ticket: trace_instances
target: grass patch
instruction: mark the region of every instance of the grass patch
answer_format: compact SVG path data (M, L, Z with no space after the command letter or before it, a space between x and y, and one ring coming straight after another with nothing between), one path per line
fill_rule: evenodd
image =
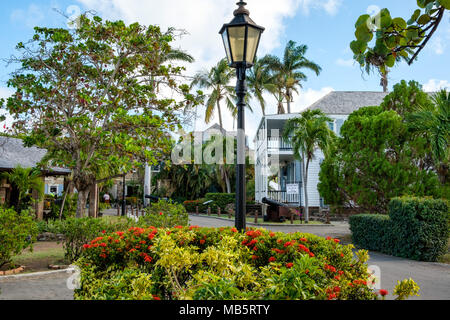
M62 246L63 245L56 242L36 242L32 251L28 249L23 251L21 254L17 255L12 258L12 264L18 266L24 265L27 272L31 272L44 271L49 270L48 265L64 265L68 264L64 257L64 252Z

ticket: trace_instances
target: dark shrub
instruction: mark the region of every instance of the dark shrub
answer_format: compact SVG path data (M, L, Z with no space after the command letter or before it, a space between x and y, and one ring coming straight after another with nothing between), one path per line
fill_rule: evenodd
M222 212L224 211L226 206L231 203L235 203L235 199L236 199L235 193L229 193L231 194L223 193L207 193L205 196L206 201L214 201L211 203L207 205L210 206L212 210L212 212L217 212L217 208L221 208Z
M355 245L371 250L378 251L388 254L411 259L425 261L437 261L439 257L446 253L447 247L447 242L450 235L449 226L449 208L445 200L425 198L407 197L395 198L389 203L389 216L383 215L374 215L368 214L351 216L350 221L350 228L352 232L352 238Z
M362 214L349 217L350 228L352 233L352 240L354 244L365 249L378 251L382 248L386 248L388 243L390 243L390 219L388 215Z
M397 198L392 200L389 205L389 208L393 238L392 254L402 257L425 261L437 261L439 257L446 253L448 239L450 235L448 226L449 216L449 208L444 200L424 198L406 197L408 198Z
M30 215L28 211L23 211L19 214L12 209L5 209L0 207L0 267L10 262L13 256L19 254L33 243L36 239L38 229L36 224L33 219L32 215Z

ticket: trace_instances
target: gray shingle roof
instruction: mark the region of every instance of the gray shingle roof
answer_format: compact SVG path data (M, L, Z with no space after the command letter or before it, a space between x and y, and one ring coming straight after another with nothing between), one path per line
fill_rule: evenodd
M23 146L23 143L21 139L0 136L0 169L12 169L19 165L25 168L35 167L39 161L43 158L47 151L46 150L35 147L28 148ZM50 169L51 172L59 174L65 174L70 173L70 170L62 168L52 167Z
M306 109L311 110L322 110L325 114L336 115L348 115L362 107L371 106L377 106L381 104L388 93L380 92L354 91L335 91L330 93Z

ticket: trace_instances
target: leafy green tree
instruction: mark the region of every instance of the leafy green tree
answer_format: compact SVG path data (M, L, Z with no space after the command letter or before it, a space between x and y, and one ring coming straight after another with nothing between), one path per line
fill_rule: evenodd
M278 57L273 55L268 55L263 58L262 59L261 63L265 64L274 74L276 81L281 84L282 96L287 104L287 112L291 113L290 105L293 100L293 94L294 92L298 93L298 88L301 88L301 82L307 80L307 76L301 71L305 69L313 71L317 75L319 75L322 69L319 65L307 59L305 55L308 49L307 45L298 45L292 40L287 43L282 60ZM285 109L279 106L279 113Z
M438 181L435 173L427 168L420 168L421 161L424 156L423 141L412 137L403 118L393 110L385 110L379 106L362 108L352 113L341 129L341 136L338 140L332 155L326 156L321 166L318 189L325 201L332 205L343 205L356 208L362 211L386 213L389 201L394 197L408 194L423 195L433 195L437 192Z
M441 23L446 11L450 9L450 0L418 0L417 3L419 8L415 10L410 19L407 21L401 17L392 18L390 11L386 8L382 9L376 16L372 17L368 14L361 15L358 19L355 25L355 34L356 40L351 42L350 47L353 51L355 60L370 73L372 69L377 69L381 76L381 84L386 93L388 86L388 78L389 68L393 68L397 61L406 60L410 65L415 61L419 54L427 44ZM369 44L375 42L373 46Z
M78 29L70 30L59 28L35 28L35 33L31 41L18 44L17 49L22 52L22 56L12 61L22 64L7 84L16 89L16 94L7 100L6 109L16 118L15 129L26 134L26 145L36 144L48 150L45 161L71 169L73 173L73 182L78 192L77 218L83 216L89 188L97 179L98 168L107 167L118 175L146 162L153 163L170 147L170 132L179 127L179 118L187 106L193 107L197 102L196 97L190 93L189 86L177 80L182 74L183 68L162 64L162 57L168 57L173 51L170 45L174 36L173 28L164 33L156 26L145 27L136 23L128 25L121 21L104 21L98 17L89 18L85 15L80 17ZM161 89L155 94L155 87Z
M19 165L10 172L5 172L0 176L4 178L16 187L18 191L18 197L17 201L16 210L18 213L22 208L24 210L22 200L27 196L28 196L31 190L35 190L38 196L38 200L43 198L44 194L44 188L45 184L42 179L42 175L39 169L33 168L24 168Z
M294 118L287 121L283 134L284 139L291 142L293 147L295 157L301 161L302 165L302 173L305 204L305 222L309 223L309 206L307 189L309 164L314 157L317 150L321 150L327 156L335 139L335 134L329 129L328 122L332 120L326 116L321 110L307 110L301 113L300 117Z

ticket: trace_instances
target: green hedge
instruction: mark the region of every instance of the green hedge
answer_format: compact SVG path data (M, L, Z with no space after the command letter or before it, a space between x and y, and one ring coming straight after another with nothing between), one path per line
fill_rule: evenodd
M352 239L354 243L363 248L376 251L383 247L385 243L389 242L390 234L389 230L390 220L389 215L362 214L360 215L350 216L350 226L352 233Z
M437 261L439 257L446 253L447 247L447 242L450 235L449 224L449 208L445 200L410 197L394 198L389 204L389 216L368 214L357 215L350 217L350 228L352 232L352 238L355 245L371 250L406 258L423 261Z
M208 201L212 200L213 202L209 205L214 213L217 212L217 208L220 207L222 212L224 212L226 206L231 203L235 203L236 196L235 193L229 193L231 194L225 193L207 193L205 196L206 201Z

